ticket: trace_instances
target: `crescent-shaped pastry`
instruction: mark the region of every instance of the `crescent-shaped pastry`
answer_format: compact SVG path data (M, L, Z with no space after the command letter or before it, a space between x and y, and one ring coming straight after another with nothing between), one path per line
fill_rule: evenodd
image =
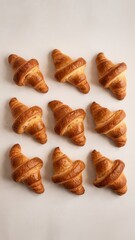
M56 81L63 82L61 83L67 82L71 84L77 88L83 93L88 93L90 89L90 87L85 75L84 71L85 65L86 67L86 62L83 58L79 58L76 60L75 61L73 60L68 56L64 54L60 51L56 49L52 51L52 56L56 70L55 77L58 80Z
M85 166L84 162L80 160L73 161L66 156L66 155L62 153L59 147L58 147L54 150L53 155L53 162L54 174L52 178L53 182L56 183L64 185L65 188L74 193L78 195L80 195L84 193L85 191L84 187L82 185L82 171L84 170Z
M27 133L33 136L38 142L43 144L46 143L47 139L46 130L45 126L42 120L42 110L40 107L36 106L30 107L30 108L25 105L17 100L16 98L12 98L9 103L9 104L11 111L12 114L15 120L13 125L13 129L17 134Z
M29 159L24 155L23 155L21 151L21 147L19 144L15 144L11 149L9 155L11 161L11 165L13 170L12 177L15 182L20 182L25 184L32 190L36 193L40 194L44 192L44 186L43 186L41 177L40 173L40 169L41 169L43 165L43 161L39 158L37 157L30 159Z
M120 100L124 99L124 98L126 95L126 78L124 74L125 70L127 69L127 65L123 62L118 64L114 64L109 60L107 59L103 53L99 53L97 56L96 60L97 68L99 76L99 81L104 88L109 88L116 98Z
M112 139L117 146L120 147L124 146L125 145L127 140L126 135L127 130L126 125L124 121L125 116L126 116L125 112L123 110L119 110L114 112L111 111L107 108L101 106L95 102L93 102L90 108L94 121L96 126L95 129L97 132L105 135Z
M28 60L28 61L14 54L11 54L8 58L9 63L14 71L14 75L13 79L18 86L25 86L25 85L33 87L36 90L42 93L46 93L48 91L48 87L45 82L43 75L40 70L38 61L35 59Z
M94 183L95 186L100 188L104 187L108 187L112 189L113 191L119 195L122 195L126 193L127 191L127 181L125 176L123 173L123 172L125 165L122 160L117 159L119 160L112 161L104 156L99 152L95 150L92 153L92 160L95 166L97 175L95 180Z
M59 101L56 100L49 102L49 104L48 104L52 111L53 111L56 122L56 125L54 129L56 133L62 136L66 136L72 139L72 140L76 145L83 146L85 143L86 139L84 135L84 126L83 121L85 117L86 114L84 110L82 109L73 110L68 106Z

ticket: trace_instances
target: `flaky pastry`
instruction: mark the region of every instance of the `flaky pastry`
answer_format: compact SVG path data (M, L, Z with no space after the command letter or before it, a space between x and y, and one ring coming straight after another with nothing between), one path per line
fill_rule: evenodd
M84 187L82 185L82 171L84 170L85 166L84 162L80 160L77 160L73 162L69 157L62 153L59 147L56 147L53 153L53 162L54 174L52 178L53 182L56 183L64 185L65 188L74 193L78 195L80 195L84 193L85 191Z
M18 182L23 183L36 193L40 194L44 192L44 186L43 186L41 177L40 173L40 169L41 169L43 165L43 161L39 158L37 157L30 159L29 159L24 155L23 155L21 151L21 147L19 144L15 144L11 149L9 155L11 161L11 165L13 170L12 177L15 182Z

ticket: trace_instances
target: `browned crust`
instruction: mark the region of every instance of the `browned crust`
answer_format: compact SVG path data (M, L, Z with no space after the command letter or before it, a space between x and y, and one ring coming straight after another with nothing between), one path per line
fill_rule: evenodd
M56 124L55 128L55 132L60 135L62 135L62 132L64 128L65 128L73 121L77 118L80 118L78 117L83 116L84 119L86 114L85 111L82 109L78 109L76 110L75 110L69 113Z
M16 83L16 84L20 86L25 85L25 82L23 81L26 76L34 67L39 66L39 64L37 60L36 59L32 59L28 61L23 65L19 68L18 69L15 73L14 76L14 80Z
M87 63L86 62L83 58L78 58L77 60L66 66L60 70L55 73L55 76L57 80L61 82L64 77L65 79L66 75L67 75L74 71L78 68L79 68Z
M8 63L11 64L12 60L13 57L14 59L20 57L18 55L14 54L10 54L8 57Z
M104 53L103 52L99 52L96 57L96 63L97 61L97 60L100 55L104 55Z
M118 110L117 113L114 113L114 117L112 117L110 121L106 124L103 126L98 128L97 126L96 130L99 134L100 133L105 133L109 131L119 124L126 116L126 112L125 114L124 110Z
M28 161L27 162L20 166L13 172L12 177L14 181L19 182L24 180L22 179L26 176L24 175L27 174L29 170L33 169L34 171L34 167L36 170L35 166L36 168L38 164L40 168L43 166L43 161L39 158L36 157Z
M83 186L81 185L82 186L78 186L78 187L71 190L70 191L78 195L81 195L85 193L85 190Z
M71 191L75 189L75 190L79 187L81 186L82 188L82 174L78 174L76 177L72 178L70 179L72 180L68 179L70 180L66 182L65 181L64 186Z
M32 118L38 114L38 115L42 116L42 110L41 108L37 106L34 106L30 108L21 114L15 121L12 127L13 127L13 129L17 134L21 126L22 127L25 123L26 121Z
M61 183L61 184L66 182L70 180L75 177L84 170L85 166L84 162L83 162L80 160L76 160L73 164L73 165L72 169L70 169L62 174L54 175L52 178L53 182L56 183Z
M21 152L21 146L17 143L18 144L14 144L11 148L9 152L9 156L12 162L12 156L15 151L16 154L16 149L19 149Z
M125 166L124 162L123 162L120 160L116 160L115 159L114 164L115 165L113 171L102 180L99 182L97 181L99 180L95 180L94 184L95 186L100 188L103 187L108 186L112 183L117 179L118 179L118 178L121 174L122 173Z
M108 87L108 84L111 83L109 82L120 74L127 69L127 65L123 62L119 64L112 68L108 71L107 72L105 76L99 79L99 81L104 87Z

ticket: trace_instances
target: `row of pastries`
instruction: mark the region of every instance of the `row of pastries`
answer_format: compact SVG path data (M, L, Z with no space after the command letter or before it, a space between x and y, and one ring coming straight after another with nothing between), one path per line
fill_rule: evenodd
M85 163L81 160L72 161L69 157L62 152L59 147L54 149L52 157L54 173L52 177L52 181L57 184L63 185L66 189L75 194L80 195L84 194L85 190L83 185L82 172L85 168ZM127 189L127 181L125 176L123 172L125 166L124 162L118 159L113 161L104 156L99 152L93 149L91 156L93 163L96 169L96 173L97 175L94 181L94 185L98 188L107 187L111 189L117 194L121 196L126 193ZM44 192L44 188L41 177L40 170L43 166L43 162L40 158L36 157L29 159L22 153L20 144L15 144L11 149L9 155L11 161L12 171L13 169L12 177L15 182L21 182L28 186L32 190L36 193L40 194Z
M57 100L49 102L49 106L53 112L56 123L54 129L57 134L61 136L65 136L71 139L76 145L81 146L85 145L86 139L84 132L84 124L83 122L86 115L85 111L82 109L78 109L74 110L67 105ZM42 109L37 106L29 107L25 105L15 98L12 98L9 103L12 114L14 118L13 129L17 134L25 133L29 134L39 142L42 144L46 143L47 139L46 128L43 122L42 117ZM126 115L124 110L118 110L113 112L107 108L100 106L97 102L93 102L90 107L91 112L95 123L95 130L99 133L103 134L112 139L115 144L119 147L125 146L127 140L126 133L127 129L125 124L124 119Z
M63 83L67 82L74 86L83 93L88 93L90 90L90 85L85 75L84 71L86 64L86 60L81 57L76 60L74 60L68 56L64 54L59 50L56 49L52 51L52 57L56 70L55 75L56 81ZM105 88L110 90L117 99L121 100L125 98L126 94L126 78L124 74L127 66L124 62L116 64L112 63L110 60L105 57L104 53L99 53L96 58L96 62L99 79L100 84ZM39 68L39 62L35 59L25 60L25 59L15 54L11 54L8 59L9 63L14 71L14 75L13 79L18 86L23 86L27 85L32 87L36 90L42 93L46 93L48 91L48 87L45 81L44 77Z

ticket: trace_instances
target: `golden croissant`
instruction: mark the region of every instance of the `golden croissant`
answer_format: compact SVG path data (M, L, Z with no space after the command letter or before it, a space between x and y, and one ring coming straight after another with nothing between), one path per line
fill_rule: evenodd
M87 81L86 76L84 72L84 69L86 65L86 61L82 58L78 58L78 59L74 61L68 56L64 54L60 51L56 49L52 51L52 56L56 70L55 77L59 82L67 82L78 88L82 93L88 93L90 89L89 83Z
M13 78L15 82L18 86L23 86L27 85L32 87L36 90L40 92L45 93L48 91L48 87L45 82L43 75L39 69L39 64L37 60L36 59L32 59L28 61L27 61L19 56L13 54L8 57L8 59L9 63L12 67L15 73L14 74L14 78Z
M65 188L74 193L78 195L80 195L84 193L85 191L84 187L82 185L82 171L84 170L85 166L84 162L80 160L73 161L64 154L62 153L59 147L56 147L53 153L53 162L54 174L52 178L52 179L54 183L63 184Z
M120 110L113 112L111 111L107 108L101 106L95 102L93 102L90 108L94 121L96 126L95 130L99 133L103 134L107 136L112 139L117 146L120 147L124 146L126 143L127 137L126 139L126 134L127 130L126 125L124 121L124 119L126 115L124 111L125 110Z
M59 101L55 100L53 101L52 101L48 104L52 111L53 111L55 119L56 119L56 125L54 129L56 133L62 136L66 136L72 139L72 140L76 145L83 146L85 143L86 139L84 135L84 126L83 121L85 117L86 114L84 110L82 109L73 110L68 106Z
M118 64L114 64L109 60L107 59L103 53L99 53L97 56L96 61L99 77L99 81L104 88L109 88L113 94L114 94L117 99L122 100L126 95L126 78L124 74L125 70L127 69L127 65L123 62Z
M127 182L126 178L123 173L123 172L125 165L123 161L119 160L112 161L104 156L99 152L95 150L92 153L92 160L95 166L97 175L95 180L94 183L95 186L100 188L104 187L108 187L112 189L113 191L119 195L122 195L126 193L127 191Z
M15 144L11 149L9 155L11 161L11 165L13 170L12 177L15 182L20 182L25 184L36 193L40 194L44 192L44 187L42 183L40 172L40 168L41 169L43 165L43 161L39 158L37 157L30 159L29 159L24 155L23 155L21 151L21 147L19 144Z
M16 133L20 134L23 133L27 133L31 135L40 143L44 144L47 140L46 129L44 124L42 120L42 110L40 107L36 106L30 107L30 108L25 105L17 100L16 98L12 98L9 103L9 104L11 111L12 114L15 120L13 125L13 129Z

